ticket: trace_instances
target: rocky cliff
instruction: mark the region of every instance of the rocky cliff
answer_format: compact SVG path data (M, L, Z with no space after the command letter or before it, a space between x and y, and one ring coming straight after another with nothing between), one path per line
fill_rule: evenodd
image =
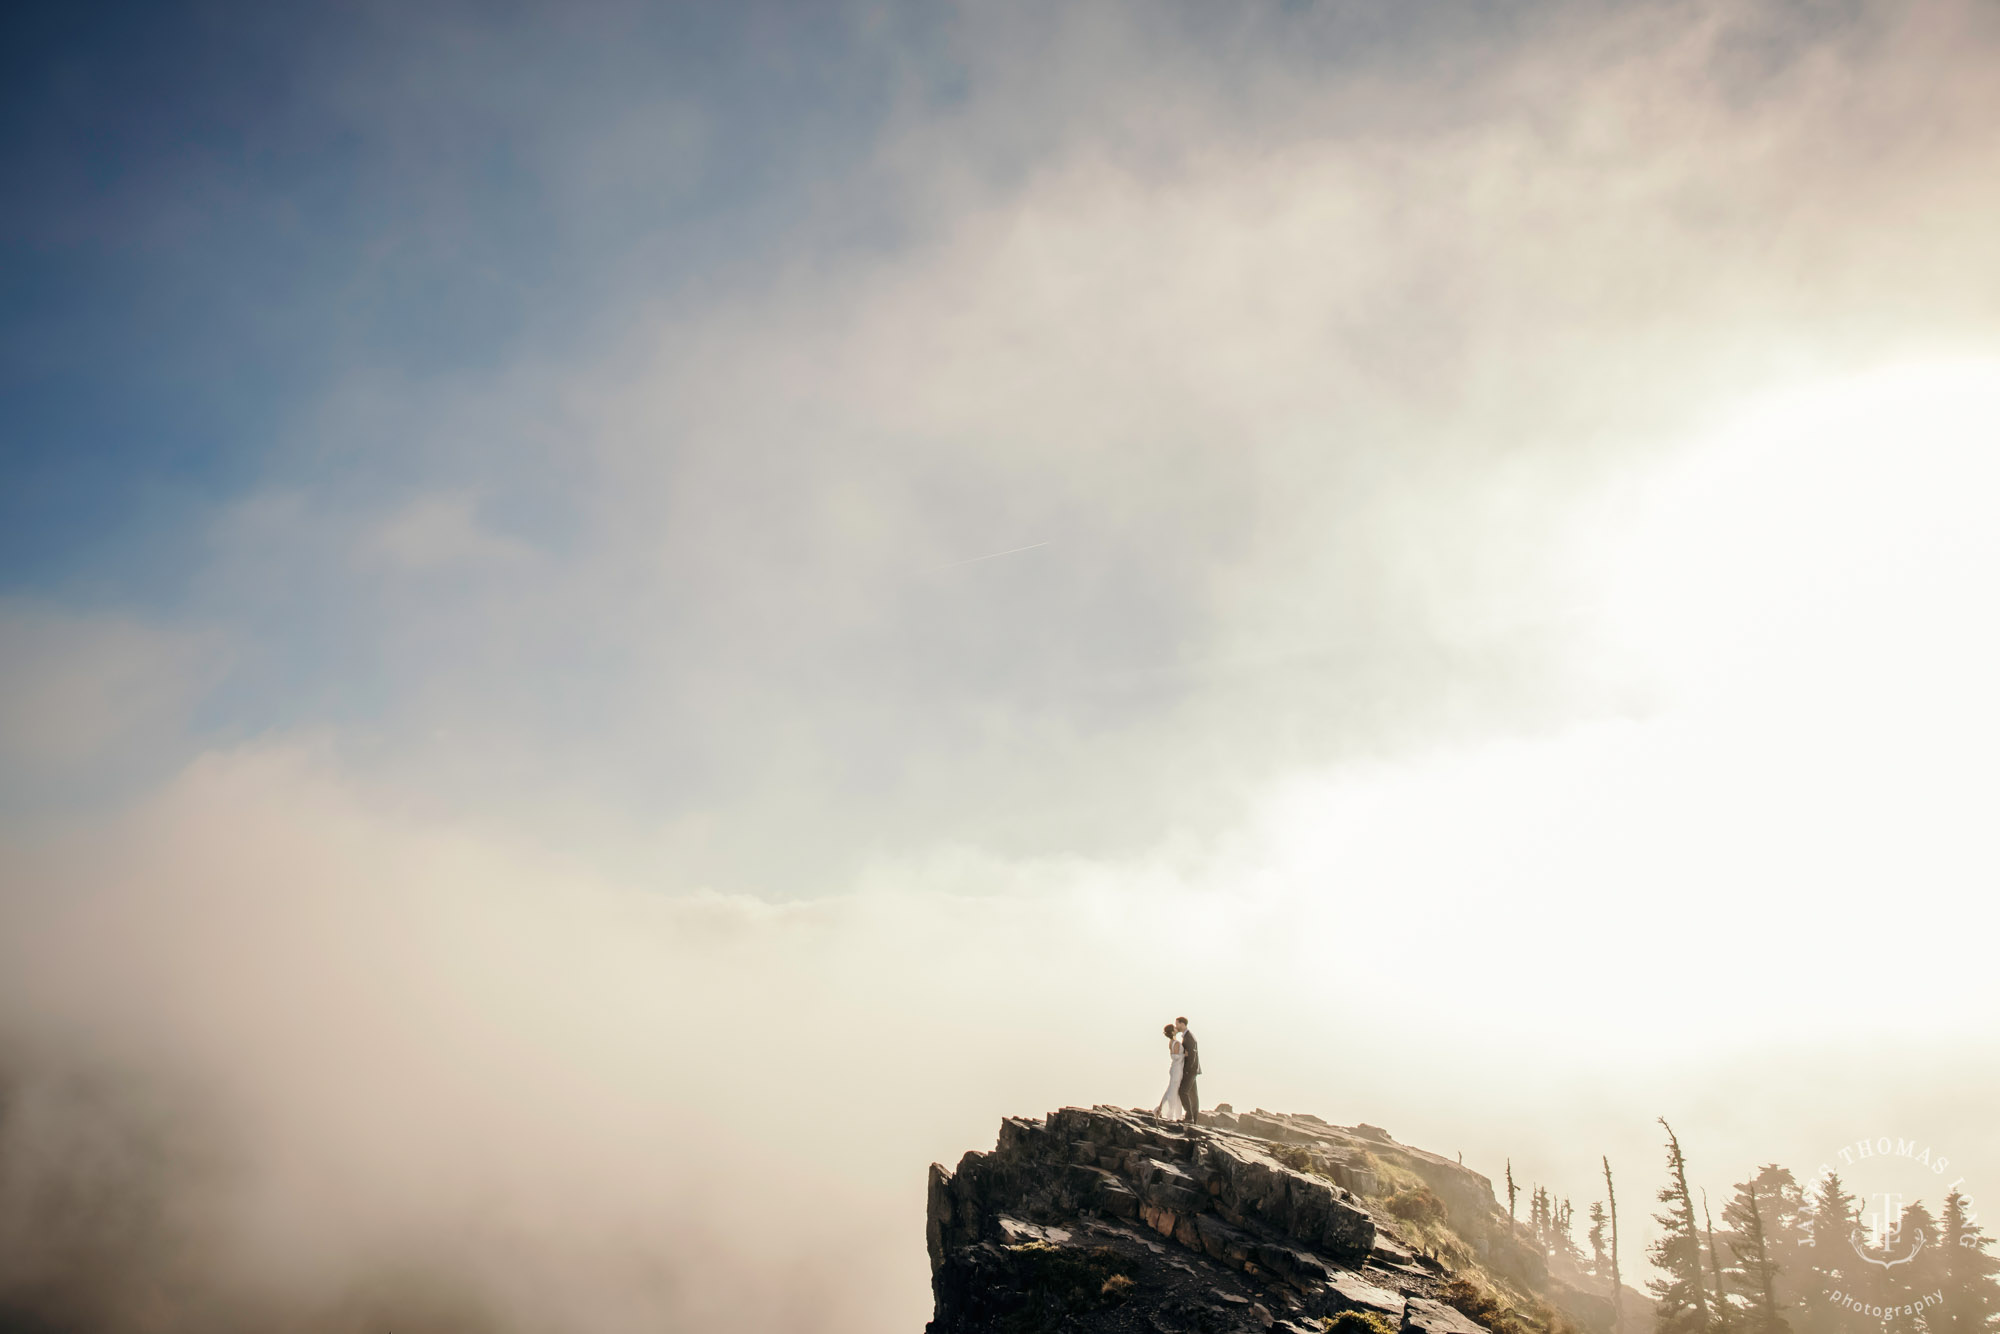
M1143 1112L1102 1107L1061 1109L1042 1120L1007 1118L992 1153L967 1153L955 1170L931 1166L926 1231L936 1306L927 1334L1027 1334L1031 1331L1345 1331L1355 1334L1597 1334L1611 1326L1611 1301L1549 1271L1548 1261L1497 1208L1489 1179L1448 1159L1398 1144L1373 1126L1336 1127L1312 1117L1219 1110L1196 1129L1162 1122Z

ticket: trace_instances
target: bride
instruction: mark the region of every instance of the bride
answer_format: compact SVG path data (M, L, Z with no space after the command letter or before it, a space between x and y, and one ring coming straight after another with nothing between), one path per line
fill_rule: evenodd
M1178 1039L1175 1026L1170 1023L1164 1026L1164 1036L1168 1039L1170 1058L1170 1074L1165 1094L1156 1108L1154 1114L1169 1121L1183 1119L1185 1112L1179 1096L1185 1059L1182 1043Z

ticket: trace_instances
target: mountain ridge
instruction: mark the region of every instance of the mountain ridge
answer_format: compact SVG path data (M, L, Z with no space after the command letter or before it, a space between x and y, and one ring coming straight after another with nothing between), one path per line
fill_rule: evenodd
M992 1152L968 1152L955 1169L930 1166L925 1224L936 1310L926 1334L1170 1334L1177 1331L1264 1331L1299 1334L1343 1327L1351 1334L1612 1334L1614 1311L1607 1284L1541 1248L1499 1208L1489 1178L1451 1159L1400 1143L1376 1126L1339 1127L1309 1114L1235 1111L1225 1104L1193 1128L1111 1105L1062 1108L1041 1119L1005 1117ZM1628 1323L1646 1308L1628 1287L1623 1308Z

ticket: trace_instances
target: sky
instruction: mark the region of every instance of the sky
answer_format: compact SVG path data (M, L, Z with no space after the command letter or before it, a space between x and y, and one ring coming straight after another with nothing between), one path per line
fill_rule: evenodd
M1775 1159L1803 1174L1880 1133L1948 1146L1970 1192L1999 1169L1993 944L2000 653L2000 254L1987 237L2000 193L2000 11L1980 0L782 4L14 5L0 23L0 1137L0 1309L86 1328L787 1329L917 1328L930 1310L920 1225L924 1167L988 1145L1000 1116L1157 1097L1159 1022L1185 1012L1202 1034L1208 1100L1318 1113L1591 1199L1601 1153L1643 1201L1660 1176L1662 1115L1713 1192Z

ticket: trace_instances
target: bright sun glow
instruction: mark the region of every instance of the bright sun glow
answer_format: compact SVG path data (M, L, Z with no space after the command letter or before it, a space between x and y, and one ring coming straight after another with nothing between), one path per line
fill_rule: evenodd
M1612 933L1624 966L1559 1042L1586 1029L1657 1052L1672 1044L1803 1036L1825 1022L1817 998L1796 995L1778 971L1744 976L1741 940L1779 941L1803 955L1849 959L1881 979L1909 971L1940 1005L1937 1023L1982 1012L1988 987L1976 974L1938 970L1937 921L1983 931L1995 859L1987 834L2000 727L1991 684L2000 674L1993 571L2000 570L2000 536L1989 516L2000 481L2000 363L1905 368L1762 399L1683 452L1595 531L1616 533L1591 558L1621 670L1648 678L1650 703L1639 714L1299 783L1269 808L1269 894L1334 933L1389 939L1413 910L1427 915L1426 956L1439 970L1428 997L1447 1012L1475 1005L1536 1031L1535 996L1488 994L1482 979L1536 956L1581 957ZM1851 1016L1850 1029L1904 1022L1894 1009ZM1671 1017L1651 1003L1664 987L1686 993Z
M1865 729L1916 712L1992 716L1987 688L1997 666L1992 571L2000 567L2000 530L1993 522L1993 500L2000 492L2000 362L1919 364L1772 395L1738 414L1647 487L1636 523L1609 564L1608 622L1673 692L1767 708L1827 710Z

